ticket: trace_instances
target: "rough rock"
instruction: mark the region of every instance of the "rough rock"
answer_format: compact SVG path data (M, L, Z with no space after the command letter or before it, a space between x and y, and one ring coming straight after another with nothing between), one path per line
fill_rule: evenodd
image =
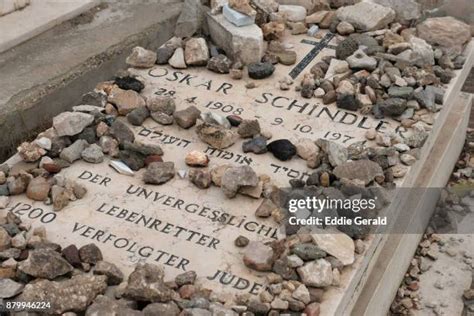
M272 269L273 263L275 259L274 256L274 252L272 248L260 242L255 241L251 241L247 246L244 253L243 260L244 264L248 267L255 270L260 271L271 271Z
M399 98L390 98L385 100L381 103L377 105L379 105L379 109L383 112L383 114L391 116L397 116L401 115L405 111L407 106L407 102L405 99Z
M306 8L302 6L294 5L280 5L279 8L279 13L286 15L287 20L293 22L297 22L304 21L306 17L307 13Z
M80 133L89 125L94 121L94 116L89 114L78 112L64 112L53 118L53 126L56 130L57 136L72 136L76 135Z
M418 37L412 36L409 42L414 55L412 59L415 59L414 64L420 67L434 65L435 62L433 49L430 44L429 44L424 40Z
M10 298L19 294L23 291L24 285L24 284L16 282L10 279L6 278L2 278L1 280L0 278L0 299L9 298Z
M201 115L201 111L194 106L189 106L189 107L183 110L174 112L173 116L177 124L181 127L187 129L195 125L197 120L200 116Z
M261 133L260 125L258 120L243 120L239 125L238 129L238 133L240 137L244 138L248 138L253 137Z
M87 309L85 316L115 315L140 316L144 315L140 311L132 309L130 306L131 304L125 300L116 300L108 297L104 295L98 295L95 299L93 303ZM68 315L69 313L64 314Z
M63 257L74 267L82 267L82 263L79 256L79 251L75 245L70 245L65 248L61 252Z
M162 125L172 125L174 121L174 120L173 116L166 114L162 112L154 112L152 113L151 114L151 118L158 123Z
M51 186L51 185L48 181L48 180L42 177L37 177L33 179L32 179L28 185L26 192L27 197L33 200L38 201L45 201L48 197Z
M101 251L95 244L91 243L85 245L80 248L79 249L79 256L82 262L91 264L95 264L98 262L103 260L103 257Z
M184 49L180 47L178 47L174 52L172 56L168 61L169 65L176 69L182 69L187 68L187 66L185 62L184 51Z
M156 63L160 65L162 65L167 64L169 60L172 56L174 54L175 48L164 45L162 45L157 51L157 59Z
M337 28L337 32L342 35L348 35L354 33L355 31L354 27L350 23L343 21L338 24L336 30Z
M105 275L107 278L107 284L110 285L117 285L119 284L123 281L124 275L116 265L112 263L104 261L98 261L95 265L94 274L101 275Z
M133 132L130 127L126 126L128 125L122 121L118 119L117 119L112 123L110 131L111 135L115 137L119 142L121 144L128 142L132 143L135 139L134 133Z
M180 312L180 311L179 307L173 302L169 302L171 303L156 303L148 304L143 310L143 312L144 316L152 316L161 315L178 316Z
M145 107L140 107L133 110L129 113L127 115L127 119L129 123L135 126L141 126L146 119L150 116L150 113L147 107L143 106Z
M342 262L343 265L349 265L353 264L355 259L354 255L355 251L354 241L347 235L336 230L332 231L328 231L320 230L321 231L311 234L312 239L318 246L318 247Z
M259 62L255 63L252 63L248 65L248 74L250 78L255 79L264 79L272 75L275 69L275 68L272 63L268 62Z
M208 69L214 72L224 74L229 73L230 68L232 64L232 61L226 56L222 54L216 55L218 56L213 57L208 61L207 65L207 69Z
M289 140L285 139L280 139L272 142L267 145L267 149L278 159L282 161L286 161L290 159L295 155L297 151L296 148Z
M164 274L163 268L159 266L146 263L144 264L139 263L136 266L134 271L129 275L127 286L125 290L124 297L135 300L150 302L167 302L171 300L172 292L165 284L163 280Z
M104 161L104 155L102 149L99 145L95 144L92 144L81 153L81 156L84 161L95 164L100 163Z
M438 45L445 48L455 48L460 53L462 45L463 45L471 39L471 35L470 26L452 17L443 17L429 18L417 25L417 36L425 40L430 44L434 45Z
M256 15L256 11L254 10L250 4L249 0L229 0L229 7L235 10L248 16L254 16Z
M419 18L421 14L421 8L419 3L414 0L374 0L374 2L383 6L392 8L396 14L396 18L395 20L400 22L406 24L410 21L415 20Z
M164 113L168 115L172 115L175 111L176 107L174 99L168 96L160 96L154 95L146 99L147 106L150 112L160 112Z
M3 251L11 247L11 238L6 229L2 227L0 227L0 251Z
M47 279L51 280L59 276L63 275L72 271L73 267L58 253L52 250L46 249L41 249L39 250L33 250L29 252L28 259L19 263L18 269L23 272L34 277Z
M296 145L296 147L297 155L301 158L305 160L307 160L311 157L315 155L319 152L319 149L314 142L314 141L308 138L301 138Z
M344 21L350 23L359 31L375 31L384 28L395 19L395 11L391 8L382 6L374 3L364 2L360 2L354 5L339 8L337 11L337 17L340 21Z
M399 87L393 86L389 88L388 93L389 96L395 98L411 99L412 95L413 95L414 89L411 87Z
M89 145L87 141L81 139L77 139L73 144L66 148L62 150L61 155L60 153L60 158L68 162L68 163L72 163L77 160L81 159L81 154L88 146Z
M138 68L149 68L153 67L155 63L157 58L157 54L155 52L151 51L139 46L138 46L134 48L133 48L132 52L126 59L126 63L130 66Z
M204 19L204 15L205 13L201 5L201 1L197 0L185 0L179 17L175 27L175 36L178 38L190 38L195 34L200 32Z
M265 137L261 136L257 136L257 137L242 143L242 149L244 153L252 152L256 154L262 154L267 152L267 141Z
M184 55L185 57L185 61L187 65L196 66L201 66L206 65L209 59L209 50L205 38L191 38L186 42L185 47L185 51Z
M114 86L110 92L108 96L108 101L116 106L119 114L122 115L126 115L135 109L141 107L145 107L145 101L143 97L134 90L123 90L118 87Z
M281 22L273 21L272 22L266 23L262 25L262 30L264 38L264 39L268 41L275 40L282 38L283 35L285 30L285 24Z
M349 64L350 68L355 69L362 69L370 71L374 71L377 66L377 60L373 57L366 55L363 50L359 49L358 50L354 52L351 56L347 57L346 60Z
M209 157L204 153L203 152L194 150L188 153L185 158L185 162L188 166L197 167L205 167L208 165L209 161Z
M259 180L257 175L251 167L247 166L240 166L238 167L232 167L225 170L222 176L221 181L221 186L225 195L230 198L235 197L238 191L243 187L252 187L257 186Z
M260 205L255 212L255 216L263 218L266 218L271 216L273 212L278 210L278 207L269 199L264 199Z
M55 314L62 314L68 312L75 312L79 313L85 310L90 305L97 295L104 293L107 287L105 276L95 276L83 274L73 276L70 280L58 281L39 280L33 283L27 284L24 289L22 294L16 298L17 301L24 302L49 302L52 308L48 310L48 313Z
M222 15L208 15L207 19L211 38L214 43L225 51L227 56L234 60L240 60L245 64L259 62L263 56L264 52L264 44L262 31L256 24L241 27L237 27L230 22Z
M210 124L215 125L222 126L222 127L230 129L231 125L228 119L225 117L214 112L204 112L206 113L201 113L200 117L202 121Z
M339 43L336 47L336 56L337 60L344 60L348 57L352 55L358 48L358 44L352 37L348 37ZM331 64L335 64L334 66L341 63L341 61L336 61L335 59L331 60ZM324 78L327 79L327 76ZM328 71L329 73L329 68Z
M302 283L307 286L314 287L326 287L331 285L333 280L332 268L330 263L324 259L318 259L318 260L307 262L304 266L297 268L298 275L300 276Z
M317 139L316 143L328 156L329 161L332 166L335 167L342 164L346 162L348 158L348 153L347 148L337 143L323 139Z
M322 258L326 257L326 252L316 245L311 243L301 243L303 244L298 244L296 245L291 249L292 253L296 255L305 261L308 261Z
M376 177L383 177L384 173L380 165L373 161L365 159L361 159L363 160L349 161L341 164L337 166L333 171L334 175L339 179L360 180L366 185L373 181Z
M208 123L202 123L196 127L196 132L198 136L202 141L215 148L222 149L229 147L234 144L238 137L238 134L234 131L217 125L213 125Z
M170 180L174 177L176 172L174 166L174 162L154 162L149 164L143 177L144 182L148 184L161 184L166 182Z

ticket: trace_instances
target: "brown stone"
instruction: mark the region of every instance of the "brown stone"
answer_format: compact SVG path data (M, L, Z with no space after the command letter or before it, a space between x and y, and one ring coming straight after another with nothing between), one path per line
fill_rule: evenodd
M48 197L51 186L50 182L46 179L42 177L38 177L31 180L27 188L26 194L28 198L29 198L36 201L45 201Z

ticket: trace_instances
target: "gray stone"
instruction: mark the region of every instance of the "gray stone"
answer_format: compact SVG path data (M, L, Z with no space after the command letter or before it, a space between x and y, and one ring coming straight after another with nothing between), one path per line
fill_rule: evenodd
M450 16L443 17L429 18L417 25L417 35L421 38L425 40L430 44L434 45L438 45L442 47L455 49L460 52L463 45L471 39L471 33L470 26Z
M255 153L256 154L262 154L267 152L267 141L265 137L261 136L257 136L257 137L242 143L242 149L244 153L251 152Z
M354 5L339 8L337 11L337 18L341 21L347 22L353 25L357 30L364 31L375 31L384 28L395 19L395 12L393 9L373 3L365 2L360 2Z
M148 98L147 99L147 106L150 112L160 112L164 113L168 115L173 115L176 109L176 107L174 99L168 96L160 96L154 95Z
M160 65L167 64L169 60L172 56L174 54L175 48L169 47L164 45L157 49L157 59L156 63Z
M81 159L81 155L82 153L89 145L87 141L81 139L77 139L73 144L66 148L62 150L61 155L60 153L60 158L70 163L72 163L77 160Z
M127 115L127 119L129 123L135 126L141 126L146 119L150 116L150 113L146 106L140 107L133 110L129 113Z
M23 291L24 285L7 278L1 278L0 281L0 297L1 299L10 298L19 294Z
M279 8L278 12L285 15L288 20L289 21L293 22L297 22L304 21L306 17L307 13L306 8L302 6L294 5L280 5Z
M296 245L291 249L292 253L296 255L305 261L313 260L322 258L326 257L326 252L321 249L316 245L311 243L301 243L303 244L298 244Z
M374 71L377 66L377 60L373 57L371 57L365 54L363 50L359 49L358 50L354 52L351 56L347 57L346 60L351 68L354 69L362 69L370 71Z
M104 161L104 155L101 147L96 144L92 144L81 153L81 156L84 161L95 164L100 163Z
M227 118L214 112L204 112L206 113L201 113L200 117L202 121L211 124L221 126L228 129L231 128L231 124Z
M348 153L347 149L343 146L337 143L323 139L317 139L316 143L328 156L329 161L332 166L335 167L342 164L346 162L348 158Z
M178 316L180 312L180 310L178 306L173 302L168 302L170 303L153 303L146 306L143 310L143 312L144 316L155 316L159 315L174 316Z
M238 134L234 131L220 126L207 123L202 123L196 127L196 132L198 136L202 141L211 146L215 148L222 149L229 147L234 144L238 137Z
M379 109L383 112L384 115L393 116L398 116L402 114L404 114L403 113L407 107L407 102L405 99L399 98L390 98L385 100L381 103L377 105L379 105Z
M412 35L409 42L412 50L416 55L417 60L413 63L419 67L423 67L429 65L434 65L434 53L432 48L430 44L429 44L424 40L420 38L413 36Z
M253 137L259 134L260 134L261 128L260 130L260 125L258 120L244 120L239 124L238 129L238 133L240 137L244 138L248 138Z
M243 187L255 187L258 183L258 176L252 168L248 166L240 166L238 167L232 167L227 169L224 173L221 180L221 186L223 190L225 195L230 198L235 197L238 191Z
M201 5L201 1L197 0L185 0L179 17L175 27L175 36L179 38L187 38L191 37L195 34L200 32L204 18L204 11Z
M330 263L324 259L318 259L318 260L307 262L304 266L297 268L297 272L301 279L301 282L307 286L314 287L327 287L331 285L333 280L332 267Z
M89 125L94 121L94 116L85 113L77 112L64 112L53 118L53 126L55 129L58 136L71 136L76 135L80 133Z
M28 259L19 263L18 269L23 272L34 277L47 279L51 280L59 276L63 275L72 271L73 267L58 253L54 251L47 249L41 249L39 250L33 250L29 252Z
M323 250L338 260L344 265L350 265L354 263L355 258L354 254L355 252L355 248L354 241L349 236L334 229L335 230L321 230L318 232L311 234L312 240Z
M162 112L154 112L152 113L151 114L151 118L158 123L162 125L172 125L174 121L174 120L173 116L167 114Z
M110 285L116 285L120 284L123 280L124 276L123 274L115 264L104 261L98 261L95 266L94 273L94 274L101 275L105 275L107 278L107 284Z
M269 246L266 245L261 242L251 241L247 246L244 253L243 260L244 264L248 267L255 270L260 271L271 271L272 269L273 263L275 259L273 249Z
M163 267L146 263L145 264L139 263L136 266L134 271L129 275L127 286L125 290L124 297L135 300L150 302L160 302L164 303L171 300L172 292L166 285L163 280L164 274Z
M112 315L143 316L142 312L132 309L127 305L127 301L123 300L115 300L104 295L98 295L95 299L92 305L88 306L85 316L91 316ZM63 315L66 316L67 313Z
M22 294L14 300L21 302L49 302L51 306L47 313L56 314L62 314L68 312L81 312L85 310L99 294L103 294L107 287L105 276L95 276L83 274L78 274L67 280L61 281L38 280L25 286Z
M194 106L191 106L183 110L174 112L173 116L177 124L181 127L187 129L195 125L198 118L200 117L201 111Z
M254 24L255 22L255 16L250 16L237 11L233 9L227 4L226 3L223 7L223 14L226 19L233 24L238 27L240 27Z
M174 177L176 172L174 166L174 162L154 162L149 164L143 177L143 181L148 184L161 184L166 182L170 180Z
M384 175L382 168L375 161L368 160L362 159L364 160L349 161L339 165L333 171L335 176L341 179L358 180L362 181L366 185L373 181L376 177L383 177Z
M348 37L339 43L336 47L336 56L337 60L344 60L348 57L352 55L358 48L358 44L352 37ZM333 64L334 58L332 61L331 59L331 64ZM337 62L334 62L334 67L335 67ZM324 78L327 79L327 76ZM328 71L329 73L329 68Z
M189 272L182 273L176 276L175 278L175 282L176 282L178 286L180 286L188 284L194 284L194 283L196 279L197 275L195 271L187 271Z
M409 99L412 97L414 89L411 87L399 87L393 86L389 88L388 93L390 97L397 98Z
M151 51L139 46L133 48L132 52L126 59L126 63L130 66L137 68L149 68L153 67L157 59L157 55L155 52Z
M133 143L135 139L135 138L134 134L132 130L127 124L122 121L118 119L117 119L112 123L110 131L111 135L115 137L119 142L121 144L128 141L129 142Z
M206 68L214 72L224 74L229 73L230 68L232 64L232 61L226 56L222 54L212 57L209 61Z
M430 89L427 89L427 87L423 90L414 92L414 97L422 107L424 107L433 112L437 111L436 110L435 102L436 96L434 90Z
M398 21L405 24L412 20L416 20L420 17L421 13L421 9L420 4L413 0L374 0L372 1L383 6L392 8L396 14L396 21Z
M102 254L100 250L95 244L91 243L83 246L79 249L79 255L82 262L91 264L95 264L98 262L103 260L103 258Z
M264 52L264 44L262 31L256 24L241 27L237 27L230 22L222 15L208 15L207 19L211 38L214 43L225 51L227 56L234 60L240 60L245 64L259 62L263 56Z

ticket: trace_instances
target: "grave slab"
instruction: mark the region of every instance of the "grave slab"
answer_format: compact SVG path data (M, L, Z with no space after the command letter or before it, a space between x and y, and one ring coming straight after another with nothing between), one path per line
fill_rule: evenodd
M143 169L133 177L118 174L105 163L92 165L85 162L76 163L62 172L65 176L76 180L87 187L88 193L85 198L56 213L49 206L15 196L8 210L37 225L44 224L51 240L65 246L71 243L82 245L93 242L100 246L104 254L128 273L136 262L152 262L164 265L168 279L184 271L195 270L200 277L198 283L230 295L237 293L248 293L255 295L265 287L264 274L249 270L242 262L242 250L234 246L233 241L241 234L251 239L267 241L282 238L281 231L271 219L256 219L254 214L261 201L240 195L233 199L227 199L220 189L214 187L203 191L195 187L186 179L176 177L165 185L159 186L144 185L142 181ZM259 119L262 129L272 133L272 140L287 138L294 142L303 137L315 140L319 138L335 141L346 146L365 139L364 134L370 127L382 132L394 132L403 137L410 134L397 121L386 118L382 120L337 108L335 104L324 105L318 98L305 99L293 89L280 91L278 80L294 72L295 67L302 70L293 76L297 80L324 56L335 54L331 47L320 47L316 55L312 46L303 41L309 39L303 35L286 38L287 43L303 54L298 59L297 66L278 66L272 77L257 81L254 89L245 88L248 76L239 81L198 68L174 69L168 66L157 66L146 70L130 69L132 73L140 77L145 83L145 89L140 93L144 96L161 95L174 97L179 111L193 104L203 112L209 111L222 115L236 114L246 119ZM199 140L194 129L178 129L176 125L163 126L149 119L141 126L133 127L135 135L142 142L159 144L163 147L165 161L174 161L178 170L187 169L183 158L188 151L197 150L205 152L211 159L210 167L227 163L234 165L249 165L259 173L268 174L277 185L286 186L290 179L306 179L311 172L301 158L282 162L270 155L241 154L242 140L224 150L209 147ZM351 303L357 295L357 289L365 283L372 260L382 245L379 235L369 236L367 251L356 258L355 264L343 270L340 287L332 287L325 292L320 315L346 314L353 307ZM464 68L447 88L445 108L438 116L433 135L423 149L422 158L413 166L411 175L400 181L399 186L410 186L416 184L420 174L454 103L450 102L457 93L458 80L464 76ZM394 203L387 211L394 219L399 215L400 203ZM19 160L17 155L10 160L10 165ZM335 39L329 39L326 44L335 44ZM472 44L467 52L471 55Z

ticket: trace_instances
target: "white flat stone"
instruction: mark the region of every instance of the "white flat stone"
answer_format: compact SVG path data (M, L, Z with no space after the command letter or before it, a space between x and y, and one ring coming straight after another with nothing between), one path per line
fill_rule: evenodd
M223 49L229 57L233 59L240 58L243 63L246 64L252 63L260 61L264 53L264 47L263 34L260 28L254 24L240 27L236 26L227 20L222 14L216 15L211 15L209 14L207 19L211 37L215 44Z
M223 14L225 18L233 24L239 27L254 24L255 22L255 16L252 17L241 13L237 11L230 8L228 4L227 4L223 6Z

